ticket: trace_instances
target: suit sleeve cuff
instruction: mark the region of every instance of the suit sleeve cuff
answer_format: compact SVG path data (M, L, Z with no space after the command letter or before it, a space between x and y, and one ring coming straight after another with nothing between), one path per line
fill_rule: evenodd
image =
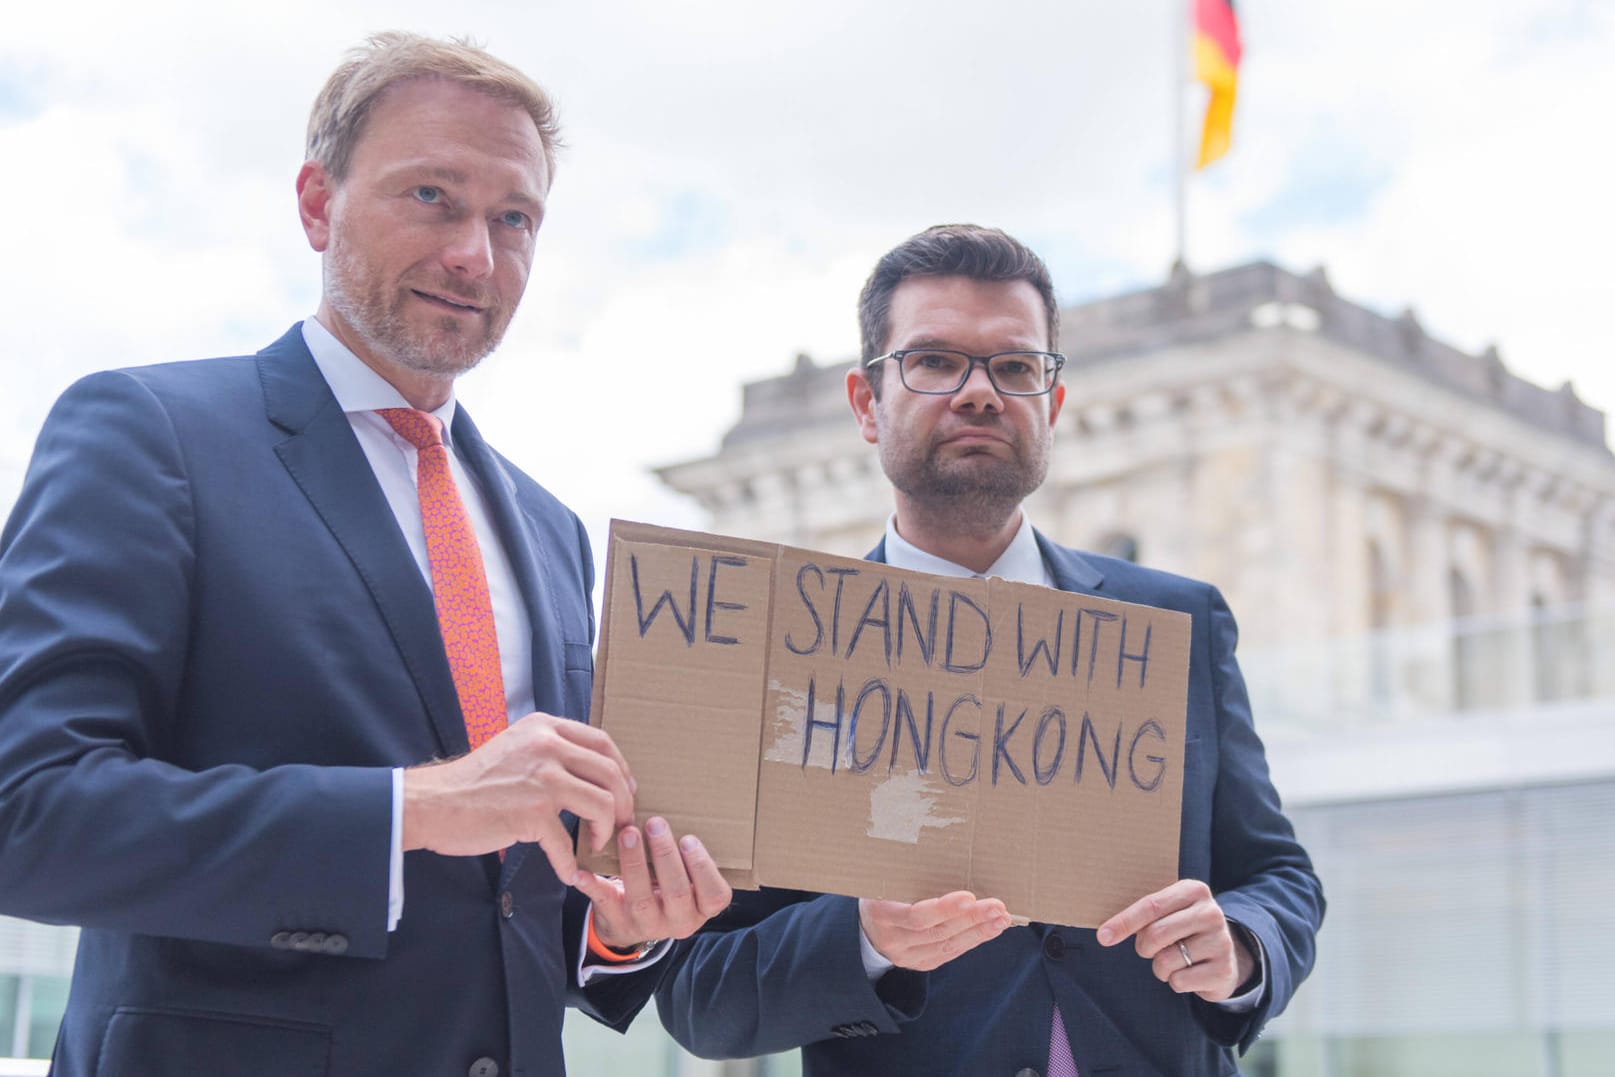
M884 974L895 967L894 963L879 953L870 941L863 929L860 921L858 929L860 955L865 975L871 983L878 981Z
M586 987L595 977L618 975L636 972L658 963L671 951L673 939L661 939L647 954L634 961L613 963L591 963L589 958L590 952L587 941L592 919L592 903L586 912L579 939L579 955L576 971L576 980L579 987Z
M392 768L392 793L388 899L387 920L387 929L389 933L395 930L402 916L404 900L402 836L403 796L403 768Z
M1256 967L1253 984L1248 990L1213 1005L1230 1013L1247 1013L1255 1009L1263 998L1267 984L1267 965L1264 946L1255 934L1234 921L1229 920L1230 928L1235 931L1236 937L1246 942L1253 951Z

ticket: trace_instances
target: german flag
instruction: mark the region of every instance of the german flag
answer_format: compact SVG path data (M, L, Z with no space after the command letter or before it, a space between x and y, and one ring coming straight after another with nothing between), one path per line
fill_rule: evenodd
M1224 155L1230 147L1239 66L1242 50L1233 0L1191 0L1194 4L1194 33L1193 46L1196 79L1205 84L1209 92L1197 168L1203 168Z

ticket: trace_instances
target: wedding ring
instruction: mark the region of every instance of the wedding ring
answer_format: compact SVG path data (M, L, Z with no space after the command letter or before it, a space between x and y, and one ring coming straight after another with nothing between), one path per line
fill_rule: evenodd
M1194 962L1190 955L1184 942L1181 941L1177 943L1177 947L1184 962L1184 967L1188 968L1193 966Z

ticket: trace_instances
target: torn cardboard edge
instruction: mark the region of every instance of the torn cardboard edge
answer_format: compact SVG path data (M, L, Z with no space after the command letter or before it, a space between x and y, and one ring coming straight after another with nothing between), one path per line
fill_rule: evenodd
M1003 899L1014 915L1093 927L1132 901L1177 879L1190 625L1188 614L998 580L957 580L770 543L613 520L590 722L612 733L637 778L636 822L661 814L678 834L697 833L732 886L767 885L913 902L960 888ZM615 875L617 859L610 850L579 856L588 869Z

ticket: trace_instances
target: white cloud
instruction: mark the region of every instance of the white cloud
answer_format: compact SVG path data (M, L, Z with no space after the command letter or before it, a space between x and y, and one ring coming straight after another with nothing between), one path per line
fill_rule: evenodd
M1062 293L1081 297L1159 277L1172 259L1166 6L1022 1L763 5L721 0L676 4L480 3L448 17L420 2L325 5L303 0L243 11L174 0L152 5L30 5L10 14L0 57L0 194L7 207L0 324L1 504L51 397L76 374L104 366L256 348L314 306L319 270L298 229L291 193L309 100L343 50L373 30L396 26L472 35L537 76L558 95L568 138L528 298L504 350L464 384L464 396L494 441L597 522L612 514L695 522L645 469L712 450L737 413L741 381L784 371L798 350L831 360L855 349L854 296L869 265L893 241L936 220L981 220L1033 238L1059 269ZM1571 376L1592 403L1615 407L1615 331L1601 309L1615 291L1607 105L1615 99L1615 20L1606 4L1408 1L1316 6L1254 0L1240 5L1247 49L1234 153L1192 185L1191 257L1199 269L1267 255L1301 270L1325 262L1339 291L1390 311L1412 303L1432 330L1470 349L1497 340L1511 368L1551 385ZM1308 189L1294 219L1297 176L1350 187L1339 206Z
M1275 16L1272 60L1251 56L1241 119L1244 143L1229 161L1227 181L1202 199L1225 223L1253 207L1307 163L1298 154L1317 151L1320 134L1336 143L1341 173L1383 170L1385 178L1360 216L1294 228L1272 252L1298 268L1327 262L1337 291L1391 312L1412 305L1430 331L1472 351L1496 341L1512 370L1551 387L1572 378L1582 396L1600 407L1615 407L1615 324L1598 312L1615 292L1615 206L1608 194L1608 178L1615 170L1615 143L1600 135L1615 97L1615 19L1609 9L1574 3L1465 5L1461 18L1447 5L1368 3L1327 11L1261 7ZM1245 256L1244 236L1226 225L1216 236L1214 261Z

